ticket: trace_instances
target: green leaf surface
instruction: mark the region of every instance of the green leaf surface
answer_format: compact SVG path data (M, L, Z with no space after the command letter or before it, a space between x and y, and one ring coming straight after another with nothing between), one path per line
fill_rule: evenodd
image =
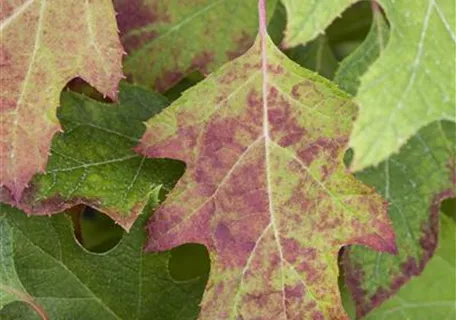
M0 271L0 307L7 305L0 312L0 319L50 319L55 320L82 319L87 320L104 319L145 319L176 319L186 320L196 318L199 309L198 305L205 283L204 277L187 281L174 281L167 270L171 253L147 254L142 251L145 238L144 223L148 215L142 215L129 233L125 235L117 246L107 253L99 254L88 252L75 241L70 220L64 215L57 215L49 218L37 217L27 217L24 213L5 205L0 205L0 229L2 233L0 244L2 263ZM151 196L151 205L158 204L157 193ZM15 300L27 303L32 309L20 302L8 304Z
M182 159L186 164L185 174L150 221L148 250L166 250L184 243L202 243L208 248L212 262L209 282L202 301L200 319L332 319L345 317L337 285L338 270L337 263L338 252L343 244L361 243L383 251L394 251L394 239L383 198L358 181L344 168L343 157L356 108L346 95L326 80L298 66L277 49L266 33L266 16L260 1L261 30L254 46L243 56L229 63L186 92L168 108L150 120L138 150L149 157Z
M339 64L335 57L329 44L328 39L324 34L304 46L301 45L294 48L289 49L285 51L286 55L301 66L316 72L320 75L328 79L332 79L339 66Z
M352 170L357 171L372 165L376 165L398 151L419 129L437 120L445 120L456 121L455 78L456 61L454 57L456 41L455 32L456 22L455 17L456 13L454 0L429 0L417 2L386 0L377 1L384 10L391 27L390 39L383 53L362 78L356 100L360 107L360 113L354 126L349 145L354 149L354 159L352 163ZM345 8L354 1L348 0L303 1L299 0L283 0L289 19L284 42L288 47L306 43L317 36Z
M378 10L374 10L373 21L369 32L366 38L356 50L341 62L333 81L338 84L340 88L355 96L360 84L360 78L368 69L375 60L377 60L380 54L384 50L389 38L389 28L383 14Z
M108 104L95 101L78 94L67 92L62 94L59 118L65 131L54 138L51 150L51 156L45 173L35 176L19 203L15 202L5 188L0 195L2 201L19 207L27 213L40 215L60 212L69 207L82 202L107 214L124 228L128 230L147 202L150 192L160 185L166 190L170 189L183 172L183 164L175 161L157 160L149 160L133 152L132 148L137 144L145 128L142 122L162 110L167 104L165 99L147 90L124 83L121 84L120 104Z
M394 226L398 251L397 255L380 254L366 248L358 247L353 247L346 251L344 266L347 282L356 303L358 316L364 315L390 297L413 277L420 274L433 254L437 246L439 205L443 199L456 196L456 188L454 184L456 156L456 125L451 122L436 122L424 128L406 144L399 154L391 157L376 168L369 169L357 174L357 178L365 183L373 186L390 203L388 212Z
M287 13L288 20L283 44L286 47L292 47L305 44L324 32L324 31L336 17L341 15L346 8L358 0L281 0L285 6Z
M9 189L13 197L18 201L34 173L43 171L46 165L52 137L60 128L56 115L60 93L69 80L80 76L100 91L113 99L117 99L118 82L122 78L121 63L123 50L118 38L114 10L110 0L87 1L71 0L33 1L8 1L2 0L0 16L0 64L1 68L0 85L0 130L1 134L0 149L0 185Z
M438 227L438 212L440 203L443 199L456 195L456 189L454 185L455 165L456 126L450 122L436 122L423 129L405 145L399 154L391 157L376 168L370 168L358 174L357 178L378 190L389 203L389 215L394 224L398 254L395 256L376 253L366 248L355 247L345 252L345 275L355 301L358 315L363 315L379 305L391 296L413 277L420 274L428 261L432 256L437 245ZM359 49L343 61L335 79L341 87L354 94L359 84L358 78L364 74L382 51L384 37L379 35L379 31L386 35L386 26L379 11L374 11L374 22L369 35Z
M392 297L379 307L370 313L365 319L368 320L401 320L405 319L428 320L439 319L444 320L448 320L456 318L456 227L455 221L441 213L440 216L439 246L434 255L427 265L423 273L418 277L413 279L402 288Z
M450 0L409 2L405 1L381 0L379 2L385 11L391 27L390 39L383 53L362 78L360 87L356 99L360 106L360 113L354 126L349 145L354 149L353 170L359 170L371 165L376 165L394 153L421 128L437 120L445 120L456 121L455 78L456 61L455 57L456 43L455 31L456 25L455 17L456 13L454 1Z
M118 14L117 18L121 34L121 39L128 53L124 63L124 71L133 81L162 92L168 89L191 72L197 70L204 74L210 73L228 61L244 53L253 43L257 30L258 23L257 12L257 0L208 0L198 1L160 0L156 1L138 0L114 0L114 4ZM271 16L275 7L277 0L268 0Z

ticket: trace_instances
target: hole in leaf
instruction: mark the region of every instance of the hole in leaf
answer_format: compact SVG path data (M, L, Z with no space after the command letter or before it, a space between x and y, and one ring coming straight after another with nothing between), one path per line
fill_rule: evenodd
M185 244L171 250L171 257L169 261L169 271L172 278L178 281L184 281L207 275L210 269L210 261L208 252L205 246L198 244Z
M164 97L165 96L171 101L173 101L179 98L184 91L195 85L199 82L204 79L204 76L199 71L195 71L189 74L175 85L164 93Z
M456 198L447 198L449 199L445 199L441 204L440 208L441 212L442 212L452 218L456 221Z
M83 247L89 251L97 253L102 253L108 251L118 244L124 233L124 230L109 217L106 215L90 207L82 205L75 206L66 212L71 216L74 228L75 236L76 238Z

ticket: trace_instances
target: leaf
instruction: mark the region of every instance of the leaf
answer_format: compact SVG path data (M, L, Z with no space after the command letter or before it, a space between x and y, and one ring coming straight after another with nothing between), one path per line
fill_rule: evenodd
M439 203L445 198L456 194L453 179L455 172L455 151L453 146L456 142L455 127L452 122L436 122L423 129L409 141L399 154L388 159L377 168L368 169L357 175L360 180L382 192L383 197L389 202L389 215L394 225L397 237L398 255L394 256L379 254L365 248L356 247L346 251L344 268L347 282L356 303L358 317L364 315L393 295L413 277L420 274L433 254L437 244ZM383 48L383 36L379 36L379 31L386 35L386 26L379 11L374 10L374 24L365 42L350 56L342 62L336 76L336 82L351 93L356 93L359 83L358 79L376 59Z
M183 172L183 164L161 160L148 160L131 150L138 142L145 128L142 122L163 109L167 104L164 98L143 89L122 82L119 104L100 103L80 95L68 92L62 94L62 107L59 111L59 117L65 131L56 136L52 145L50 159L45 173L35 176L20 202L16 202L4 188L0 196L1 201L16 205L29 214L39 215L57 213L77 204L84 203L107 214L125 229L129 229L146 204L150 194L158 185L163 185L166 191L171 188Z
M453 319L456 315L456 255L455 239L456 229L455 222L443 214L440 214L440 225L439 246L434 255L427 265L423 273L418 277L413 279L402 288L392 297L382 305L367 316L365 320L389 319L393 320L408 319Z
M252 45L257 29L256 0L224 0L180 1L158 0L154 1L138 0L114 0L116 11L120 13L117 17L122 41L128 53L124 63L125 72L135 82L155 89L161 92L165 91L185 77L188 73L197 70L207 74L215 70L226 62L242 54ZM277 0L267 0L272 13Z
M382 13L378 9L378 7L374 7L373 20L370 30L365 40L352 54L342 61L335 75L334 80L342 89L355 96L360 84L360 78L368 69L375 60L377 60L380 54L384 50L389 38L389 29L386 21Z
M361 83L356 100L360 107L360 113L354 126L349 145L354 149L354 159L352 163L352 170L357 171L372 165L376 165L394 153L421 128L437 120L445 120L456 121L454 89L456 85L453 71L456 67L456 61L453 54L456 50L454 2L447 0L428 0L412 6L407 1L379 0L385 12L391 26L390 40L381 56L361 79ZM305 43L315 37L343 8L350 4L352 0L336 1L316 1L307 7L302 1L284 0L290 18L284 43L291 46ZM305 15L312 10L312 15Z
M399 154L388 159L377 168L370 169L358 174L357 178L379 190L389 203L389 214L394 226L398 251L396 256L380 254L366 248L353 247L346 252L344 266L348 285L356 303L358 316L363 316L394 294L413 277L421 273L437 247L439 206L443 199L456 196L455 178L456 174L456 158L454 146L456 142L456 125L451 122L436 122L424 128L408 142Z
M365 186L348 173L343 164L343 156L356 109L346 96L327 81L301 68L281 53L267 36L264 2L260 1L260 35L252 48L245 54L222 68L186 92L168 108L150 120L138 150L149 157L181 159L186 162L186 172L149 223L148 251L165 250L184 243L202 243L208 248L212 262L209 282L202 301L200 319L304 319L308 318L341 319L345 317L337 286L337 252L344 244L361 243L385 251L394 251L394 236L387 219L385 203L372 189Z
M285 6L287 13L288 20L285 35L283 42L283 46L287 48L305 44L309 41L317 37L318 34L322 34L324 31L336 17L341 15L344 10L349 6L358 1L356 0L321 0L317 1L313 0L282 0L282 2Z
M99 319L180 319L185 320L195 318L198 312L198 305L205 283L204 278L175 282L167 272L170 253L156 254L143 254L143 247L145 232L143 227L147 214L140 217L129 233L125 235L118 245L107 253L97 254L88 252L75 242L69 219L63 215L58 215L48 218L36 217L28 218L20 211L1 204L0 211L0 229L2 233L0 240L0 251L2 255L2 267L0 271L0 306L8 304L0 313L2 319ZM14 300L26 302L36 311L34 315L29 308L18 302L10 304ZM157 204L157 193L152 196L152 204Z
M377 61L362 78L357 100L360 105L360 114L354 127L349 145L354 148L355 155L352 165L353 170L359 170L368 166L377 164L395 152L421 128L437 120L445 120L456 121L454 89L456 85L453 71L456 65L453 53L456 49L454 4L451 0L438 1L430 0L411 6L407 3L382 0L381 3L390 22L392 32L387 47Z
M323 35L318 37L313 41L304 46L300 46L286 50L285 52L288 57L300 65L306 68L314 71L328 79L332 79L336 70L338 69L339 64L335 57L329 44L326 36Z
M118 82L122 76L121 67L122 49L118 36L112 4L109 0L95 1L62 0L44 1L25 0L12 2L1 0L2 9L0 25L1 38L0 45L0 63L2 70L0 80L0 103L1 153L0 186L5 186L10 190L15 200L19 201L22 193L33 175L44 170L47 161L52 135L61 128L55 115L60 92L69 80L79 76L113 99L117 97Z

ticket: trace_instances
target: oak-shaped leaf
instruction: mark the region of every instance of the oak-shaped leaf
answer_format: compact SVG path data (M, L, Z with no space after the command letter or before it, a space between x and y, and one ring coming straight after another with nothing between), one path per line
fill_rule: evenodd
M187 320L197 318L198 306L206 280L204 276L186 281L174 281L167 268L172 253L151 254L144 253L143 246L146 237L144 225L148 215L142 215L135 223L130 232L126 234L114 248L107 252L99 254L88 252L75 241L71 220L65 215L61 214L50 217L28 217L19 210L0 204L0 257L2 262L0 270L0 319L20 319L57 320L78 319L91 320L170 319ZM158 204L157 191L151 197L150 206Z
M212 72L225 63L244 53L252 44L258 29L257 6L257 0L205 0L201 1L157 0L150 1L144 0L114 0L122 42L128 54L125 59L124 66L125 73L135 82L162 92L170 88L192 71L199 71L204 75ZM267 0L271 14L278 0Z
M260 1L260 34L252 48L239 58L229 63L186 92L168 108L150 120L138 150L149 157L181 159L186 162L186 172L150 221L147 250L166 250L184 243L193 242L204 244L209 250L211 261L210 277L201 305L200 319L345 319L346 315L341 303L337 284L338 272L337 263L338 251L343 245L354 243L368 245L378 250L395 252L394 236L386 214L386 203L377 193L354 178L345 168L343 158L356 108L347 96L326 80L298 66L277 49L267 35L264 2Z
M1 135L0 148L0 186L6 186L17 201L33 175L44 170L53 134L61 129L55 115L61 90L71 78L81 77L109 97L116 99L118 82L122 76L121 65L123 50L118 37L114 11L110 0L91 1L67 0L39 1L2 1L0 19L0 64L1 68L0 79L0 131Z
M353 170L360 170L372 165L377 165L399 150L419 129L437 120L447 120L456 122L456 96L454 92L456 81L454 74L456 67L454 56L456 48L456 13L453 0L429 0L417 2L412 5L407 1L380 0L376 1L383 9L391 27L390 40L379 58L362 77L356 100L360 108L360 112L352 132L349 145L354 149L354 158L351 165ZM289 21L285 43L292 46L305 43L317 36L344 8L355 1L349 0L327 0L317 1L283 0L287 10Z
M58 111L58 116L65 132L55 135L51 148L51 155L45 172L35 176L19 201L15 201L6 188L0 190L1 201L11 204L32 215L43 215L57 213L82 202L105 213L127 230L129 229L146 204L150 193L161 184L165 190L171 189L183 172L183 164L175 161L147 159L133 152L132 148L136 146L145 129L142 122L159 112L167 105L167 101L162 97L147 90L122 82L120 86L119 103L115 104L101 103L79 94L68 92L62 93L61 106Z

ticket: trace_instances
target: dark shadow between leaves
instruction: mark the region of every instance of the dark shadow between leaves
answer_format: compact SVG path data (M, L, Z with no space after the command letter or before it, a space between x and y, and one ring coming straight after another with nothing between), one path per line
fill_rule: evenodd
M205 246L199 244L189 243L175 248L171 250L171 256L168 267L171 277L177 281L185 281L205 276L210 272L210 260L208 251Z

